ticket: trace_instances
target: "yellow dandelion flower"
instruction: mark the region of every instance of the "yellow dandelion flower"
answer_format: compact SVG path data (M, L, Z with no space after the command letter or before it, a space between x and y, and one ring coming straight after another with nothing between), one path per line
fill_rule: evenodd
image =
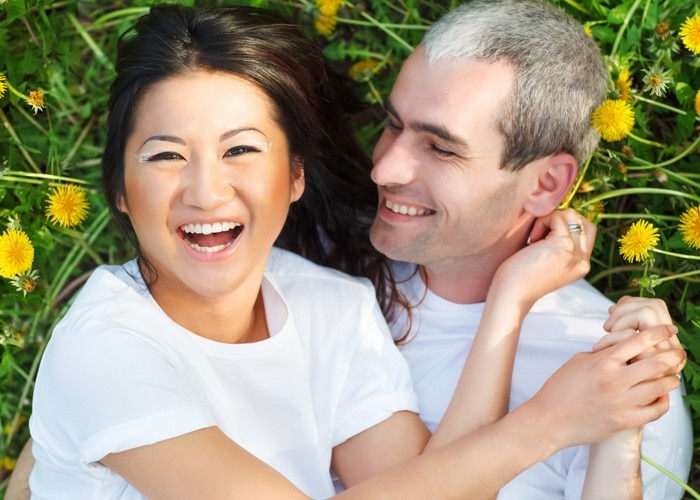
M683 240L689 247L700 250L700 206L695 206L690 208L680 216L680 220L679 229L682 235Z
M32 265L34 257L34 249L27 235L22 231L11 229L7 229L0 237L0 276L7 278L11 278L30 269Z
M366 60L360 61L351 66L348 71L349 76L353 79L357 80L366 79L373 74L376 70L379 64L376 60L370 59Z
M16 464L16 459L10 458L12 457L5 456L0 463L0 470L11 471L15 468Z
M27 104L31 106L34 114L36 115L38 111L44 111L44 91L40 89L35 91L31 91L27 100Z
M639 220L631 225L626 234L617 241L621 244L620 253L624 259L630 262L640 262L648 259L650 251L658 245L659 239L658 230L650 223L644 220Z
M89 205L86 199L86 194L84 189L73 184L58 185L53 192L48 197L48 205L46 211L46 216L50 219L51 223L60 225L62 227L72 227L77 225L86 219Z
M590 182L586 181L582 181L577 190L578 193L582 193L583 194L588 193L594 190L593 186Z
M679 32L682 41L686 48L696 54L700 53L700 14L696 14L691 18L686 18L685 22L683 23Z
M8 86L7 83L7 79L5 75L1 74L0 75L0 98L2 98L7 90Z
M592 113L591 123L602 138L609 142L613 142L621 140L627 136L631 131L634 125L634 113L631 105L627 101L607 99Z
M617 91L620 100L626 101L629 100L631 93L632 81L631 76L628 69L622 69L615 83L615 88Z
M605 203L602 201L597 201L588 205L586 210L583 212L585 216L590 222L597 223L602 215L605 213Z
M694 105L695 111L698 116L700 116L700 90L698 90L695 97Z
M314 24L316 30L320 35L325 36L330 36L334 32L337 21L336 15L330 16L321 15L315 19Z
M11 422L6 424L3 431L5 435L8 435L16 433L27 420L26 416L20 415Z
M335 17L342 3L342 0L316 0L316 6L319 13L323 16L331 17Z
M592 38L593 36L592 30L590 26L590 25L587 24L583 26L584 33L588 36Z

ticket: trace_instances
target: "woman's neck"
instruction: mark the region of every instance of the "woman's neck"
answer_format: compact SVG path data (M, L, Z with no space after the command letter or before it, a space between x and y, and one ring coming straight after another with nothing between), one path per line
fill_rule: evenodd
M269 337L262 291L260 283L245 283L233 292L223 297L212 298L194 294L183 294L181 290L176 292L169 286L159 286L157 281L150 289L155 301L171 319L184 328L202 337L222 343L248 343L260 341Z

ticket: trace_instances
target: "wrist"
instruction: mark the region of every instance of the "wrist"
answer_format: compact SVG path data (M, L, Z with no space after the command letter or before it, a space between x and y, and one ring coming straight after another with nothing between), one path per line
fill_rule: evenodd
M548 417L547 409L531 399L516 408L502 418L499 422L505 429L503 434L514 433L508 438L518 446L522 447L531 463L527 467L543 461L558 451L568 446L561 433L556 431L556 427L551 426L552 420Z
M494 309L507 312L519 320L522 320L527 314L536 301L541 297L532 295L532 288L519 283L515 284L512 278L505 278L501 277L500 273L496 273L487 292L486 303L491 304Z

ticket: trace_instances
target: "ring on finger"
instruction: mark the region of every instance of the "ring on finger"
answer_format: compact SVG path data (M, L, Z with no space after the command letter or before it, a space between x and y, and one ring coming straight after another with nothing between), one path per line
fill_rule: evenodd
M583 229L581 223L574 221L568 221L567 223L568 227L568 231L571 233L577 233L582 232Z

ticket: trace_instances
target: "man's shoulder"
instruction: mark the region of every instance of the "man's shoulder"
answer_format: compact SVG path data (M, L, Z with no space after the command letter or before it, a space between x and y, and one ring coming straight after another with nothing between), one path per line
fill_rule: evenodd
M584 279L580 279L545 296L538 300L532 308L531 313L542 314L558 314L579 316L586 317L607 317L609 308L613 303L610 299Z

